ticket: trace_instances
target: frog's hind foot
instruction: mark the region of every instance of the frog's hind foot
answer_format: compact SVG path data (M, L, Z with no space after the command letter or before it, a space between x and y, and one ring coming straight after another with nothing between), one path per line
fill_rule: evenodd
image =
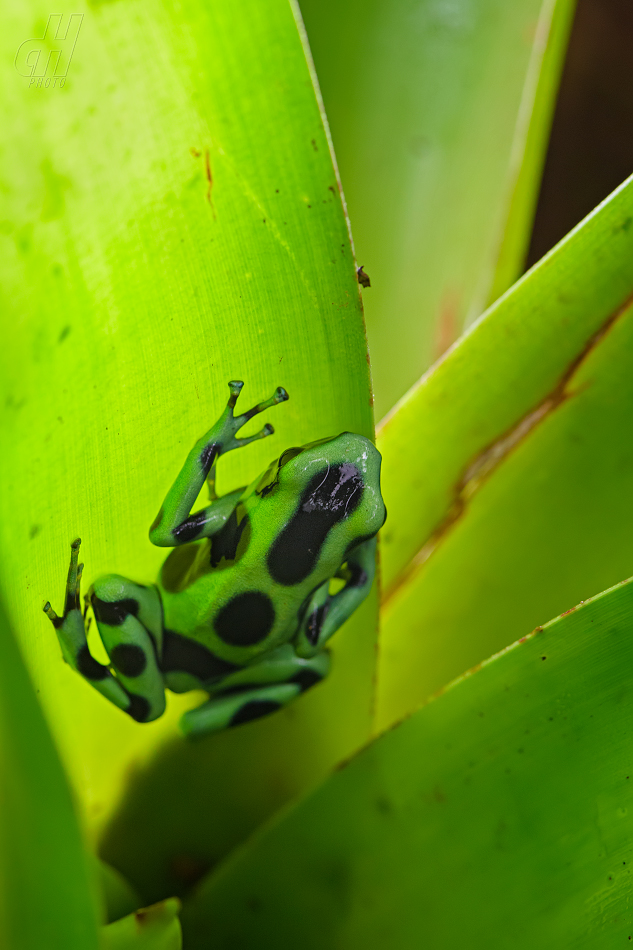
M233 412L239 395L244 385L243 381L233 380L228 383L230 395L223 418L224 425L229 429L229 438L223 448L225 452L235 448L242 447L252 442L273 434L275 429L268 422L256 435L246 438L236 438L235 434L252 418L265 410L288 400L289 396L286 390L282 386L278 387L270 398L259 403L246 412L236 416Z

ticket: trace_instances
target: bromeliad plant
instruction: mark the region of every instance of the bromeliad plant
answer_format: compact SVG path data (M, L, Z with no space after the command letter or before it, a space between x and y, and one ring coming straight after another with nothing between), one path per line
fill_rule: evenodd
M381 537L383 610L378 653L376 589L333 640L333 671L327 680L275 715L191 743L179 736L176 721L204 697L168 694L167 712L141 726L106 702L65 665L41 604L59 586L70 540L83 537L88 582L112 570L151 584L163 555L142 539L180 459L218 413L227 379L246 379L252 392L265 393L282 382L292 396L272 438L226 457L220 494L248 482L284 449L343 431L373 437L370 386L356 266L337 177L298 22L286 0L189 3L173 8L141 0L133 7L99 3L87 8L64 88L33 88L16 73L3 84L8 137L3 152L4 407L0 535L3 591L20 654L3 619L0 637L0 934L11 948L179 947L179 897L186 948L454 947L466 937L472 947L613 947L633 934L627 901L633 835L630 676L633 572L632 407L633 182L623 186L509 291L520 265L571 6L566 0L424 2L414 10L395 0L358 12L353 5L303 4L348 196L360 258L373 282L365 297L380 409L387 410L470 318L499 298L430 372L392 409L378 431L388 520ZM5 13L11 46L46 33L47 10L19 4ZM102 663L107 657L92 631L90 648ZM393 110L394 90L404 90L403 108Z

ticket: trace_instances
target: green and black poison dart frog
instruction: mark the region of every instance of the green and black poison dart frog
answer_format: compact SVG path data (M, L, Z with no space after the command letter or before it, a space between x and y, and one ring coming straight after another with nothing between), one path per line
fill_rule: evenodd
M65 660L109 700L140 723L157 719L165 709L165 687L177 693L202 688L210 700L183 715L180 726L187 735L200 736L261 717L283 706L327 675L330 659L324 645L369 593L375 570L376 535L387 517L380 489L380 454L367 438L350 432L288 450L249 486L218 497L215 491L216 462L221 455L274 432L269 424L251 438L235 437L243 425L257 414L289 398L280 386L272 397L237 417L233 411L243 383L231 380L229 404L216 424L194 445L148 533L153 544L174 548L163 564L157 586L145 586L111 573L94 582L85 599L91 605L110 663L103 666L90 654L80 602L80 584L83 565L78 563L80 539L73 541L63 617L59 617L48 602L43 608L55 628ZM211 501L205 509L189 514L206 479ZM339 589L332 593L329 584L336 578Z

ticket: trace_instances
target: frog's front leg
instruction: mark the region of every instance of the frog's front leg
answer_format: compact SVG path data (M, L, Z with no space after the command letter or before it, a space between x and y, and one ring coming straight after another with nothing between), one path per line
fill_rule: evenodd
M72 542L63 617L58 617L48 601L43 609L53 624L66 662L110 701L138 721L147 721L161 715L165 706L162 676L157 667L155 642L159 645L162 626L162 612L157 591L111 575L95 583L90 595L100 634L116 675L109 666L99 663L90 653L80 601L80 585L83 565L78 564L80 538Z
M80 596L80 586L83 564L78 564L78 554L81 541L77 539L71 543L71 558L66 587L64 611L60 618L53 609L49 601L42 608L51 621L55 629L65 661L96 689L122 710L127 711L131 704L130 697L108 668L93 658L88 647L84 619L81 611Z
M295 643L296 653L302 657L310 657L322 650L325 643L353 613L369 593L374 578L377 540L373 537L358 544L349 554L344 567L336 575L345 581L343 588L334 595L329 594L329 580L313 593L304 615L304 619Z
M215 499L214 480L214 466L220 455L272 434L275 429L267 423L260 432L249 438L237 438L236 434L243 425L257 414L288 399L288 394L282 387L278 388L270 399L263 401L239 416L234 416L233 410L244 383L240 381L229 381L230 397L225 410L221 417L195 445L189 454L182 469L168 493L150 531L150 540L154 545L172 547L213 535L223 527L235 506L241 490L219 499ZM212 503L207 507L191 515L191 509L206 479L209 483Z
M291 645L284 645L259 661L228 676L216 688L208 702L184 714L180 720L181 729L185 734L196 738L260 718L285 706L303 692L324 678L329 671L330 655L324 651L308 659L298 657Z

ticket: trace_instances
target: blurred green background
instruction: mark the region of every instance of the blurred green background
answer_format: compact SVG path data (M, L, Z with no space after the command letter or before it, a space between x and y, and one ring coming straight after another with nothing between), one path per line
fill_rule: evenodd
M437 0L422 4L401 0L346 1L304 0L300 4L322 93L351 220L357 258L373 281L363 296L375 391L377 422L497 294L481 276L495 255L494 221L489 234L481 230L473 187L488 201L496 185L495 176L504 172L500 164L510 129L497 129L494 152L485 151L491 132L486 110L470 117L462 115L465 85L474 88L470 109L477 109L477 93L496 96L495 108L511 118L509 92L514 67L510 60L493 65L487 44L494 31L506 31L509 45L521 35L511 17L525 17L520 29L527 33L538 6L527 2L478 5L460 0ZM633 171L633 88L629 77L633 39L633 5L627 0L578 0L558 94L529 247L517 247L501 291L544 254ZM438 166L458 141L470 148L471 167L449 169L449 182L440 182ZM480 46L481 62L469 53L475 33ZM419 56L420 45L435 51L430 61ZM479 232L469 234L469 220L479 220ZM491 163L490 178L482 177L481 164ZM411 344L406 354L398 346L403 337ZM437 232L438 215L445 221L445 233ZM453 195L451 205L440 206L447 194ZM549 122L547 114L541 120L545 136ZM528 194L526 215L534 213ZM513 48L516 63L522 50Z

